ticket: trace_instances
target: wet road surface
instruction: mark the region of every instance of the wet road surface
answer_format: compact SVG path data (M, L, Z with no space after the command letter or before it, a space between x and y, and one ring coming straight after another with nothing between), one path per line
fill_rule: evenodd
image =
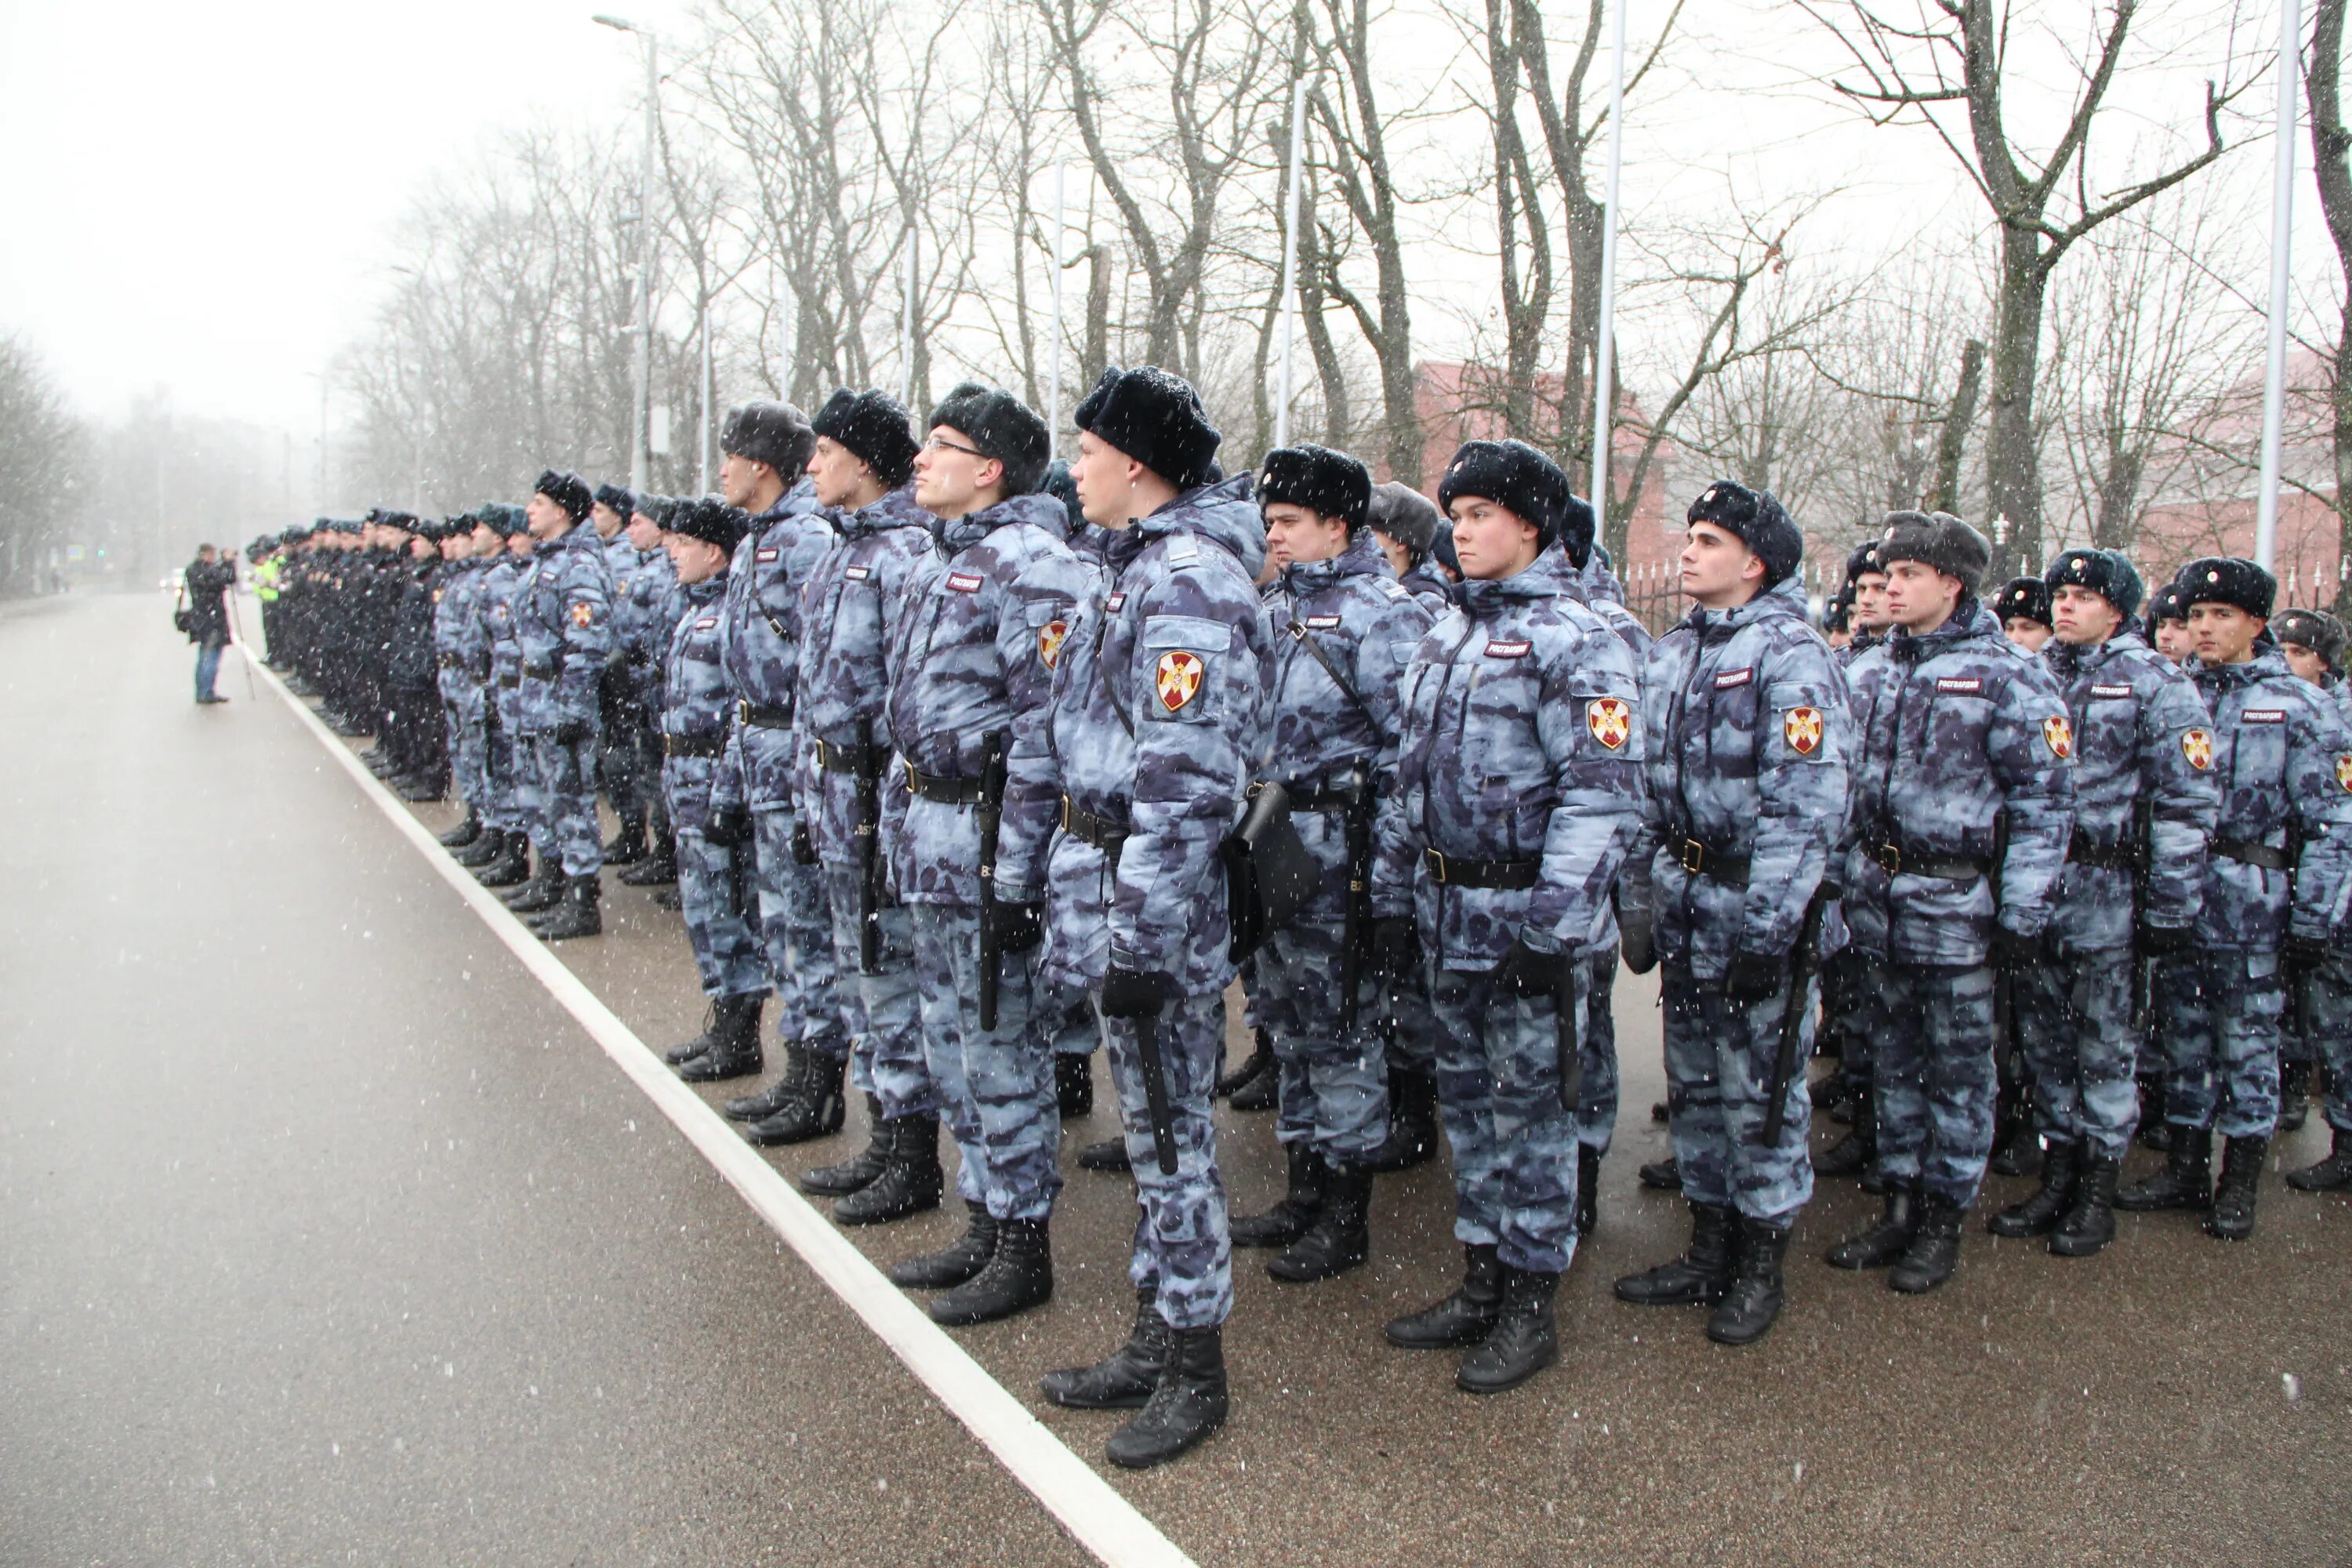
M446 887L266 685L252 702L231 655L220 709L188 704L189 650L142 595L45 603L0 615L0 680L12 742L0 752L0 1563L1066 1563L1087 1555L743 1204ZM1453 1358L1390 1351L1380 1324L1449 1289L1458 1265L1443 1163L1381 1181L1372 1264L1320 1287L1278 1287L1238 1254L1232 1425L1184 1463L1113 1484L1202 1563L2352 1563L2352 1202L2264 1185L2257 1238L2226 1247L2180 1215L2122 1216L2118 1245L2075 1264L1972 1230L1953 1285L1917 1300L1819 1263L1821 1249L1876 1210L1853 1183L1824 1183L1791 1247L1790 1308L1763 1345L1735 1352L1705 1341L1701 1313L1624 1307L1609 1282L1680 1247L1679 1200L1635 1189L1633 1165L1664 1152L1654 984L1625 976L1617 994L1625 1103L1603 1183L1601 1226L1561 1290L1563 1365L1513 1395L1476 1401L1452 1388ZM1089 1463L1118 1417L1055 1411L1034 1394L1040 1371L1099 1356L1125 1332L1128 1185L1073 1166L1055 1228L1057 1297L1047 1310L956 1338ZM608 879L605 937L557 949L594 992L656 1048L696 1031L703 1010L677 918ZM1262 1207L1280 1188L1270 1117L1220 1114L1235 1207ZM949 1212L850 1235L882 1263L941 1244L961 1219ZM851 1136L770 1155L787 1173L840 1158ZM1066 1152L1114 1131L1105 1107L1066 1131ZM2293 1165L2325 1148L2316 1120L2278 1151Z

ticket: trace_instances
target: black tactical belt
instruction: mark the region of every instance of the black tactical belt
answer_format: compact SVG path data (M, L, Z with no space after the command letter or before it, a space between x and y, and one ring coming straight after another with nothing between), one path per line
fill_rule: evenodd
M2096 868L2130 871L2138 869L2141 863L2137 846L2128 843L2103 846L2097 844L2078 828L2071 836L2066 858L2069 862Z
M1864 847L1864 852L1891 876L1907 874L1956 882L1974 881L1990 874L1990 863L1967 858L1916 854L1891 842Z
M1359 803L1359 791L1353 784L1333 785L1286 786L1288 807L1294 813L1301 811L1344 811L1353 809Z
M1113 857L1117 856L1129 834L1129 827L1125 820L1093 814L1076 807L1069 796L1066 795L1062 799L1061 827L1065 833Z
M496 677L497 682L499 686L509 688L519 688L520 681L520 675L499 674Z
M1423 865L1434 884L1476 889L1523 890L1535 887L1540 877L1540 859L1504 860L1472 860L1450 858L1433 849L1423 849Z
M1666 847L1683 870L1688 874L1706 877L1734 886L1746 886L1749 879L1752 857L1732 855L1715 850L1698 840L1685 837L1677 840L1669 840Z
M790 729L794 721L793 709L788 706L773 706L752 703L746 700L739 700L736 711L739 721L744 724L772 729Z
M553 679L557 671L552 665L534 666L526 663L522 668L521 674L535 679L545 680Z
M845 745L819 740L814 742L816 760L820 768L828 771L845 771L862 773L880 773L887 759L885 750L878 746Z
M2291 868L2291 861L2285 849L2252 840L2216 837L2210 841L2210 853L2269 870L2284 871Z
M662 737L664 753L667 757L716 759L724 756L726 742L724 735L683 735L665 732Z
M918 798L931 802L961 805L976 804L981 796L980 781L951 775L929 774L919 772L912 763L902 760L903 770L910 793Z

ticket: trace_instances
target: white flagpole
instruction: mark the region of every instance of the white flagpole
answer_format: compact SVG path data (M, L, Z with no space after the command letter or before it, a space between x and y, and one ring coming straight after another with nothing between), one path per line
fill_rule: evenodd
M2272 222L2272 268L2260 486L2254 549L2256 562L2267 570L2273 567L2275 552L2277 517L2281 481L2286 321L2289 309L2293 186L2294 172L2300 63L2300 0L2283 0L2277 68L2278 88Z
M1628 0L1614 0L1612 6L1612 58L1610 101L1611 136L1605 188L1604 225L1600 287L1601 301L1594 370L1593 433L1590 500L1601 520L1606 521L1613 407L1613 306L1618 237L1618 213L1624 139L1623 94L1625 70L1625 16Z
M1285 197L1285 238L1282 290L1282 323L1277 401L1275 416L1275 445L1288 446L1290 407L1293 393L1293 348L1296 321L1296 294L1297 258L1297 234L1301 202L1300 174L1303 142L1304 101L1309 78L1302 76L1293 88L1286 192Z

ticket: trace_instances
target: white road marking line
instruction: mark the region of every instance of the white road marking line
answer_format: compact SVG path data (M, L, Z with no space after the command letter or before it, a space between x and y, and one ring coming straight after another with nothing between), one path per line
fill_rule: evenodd
M895 1286L715 1110L689 1088L488 889L484 888L276 675L239 644L248 666L280 696L374 804L491 931L759 1215L1083 1547L1110 1568L1193 1568L1192 1560L1043 1424Z

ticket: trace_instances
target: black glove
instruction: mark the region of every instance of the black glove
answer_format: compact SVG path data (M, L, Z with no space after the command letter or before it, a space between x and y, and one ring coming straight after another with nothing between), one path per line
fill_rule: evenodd
M711 810L708 815L702 835L707 841L722 847L732 847L742 844L751 836L749 813L741 804L730 804Z
M559 723L553 733L553 739L558 744L570 745L578 744L589 740L593 732L593 727L585 721L577 720L567 720Z
M1173 976L1161 973L1132 970L1114 966L1107 972L1100 993L1100 1007L1104 1016L1128 1019L1155 1016L1180 994Z
M2327 958L2332 946L2327 939L2290 934L2284 938L2282 946L2282 956L2288 970L2298 974L2306 973L2317 968Z
M1646 974L1655 968L1657 963L1652 925L1648 920L1630 921L1620 915L1621 949L1625 965L1635 974Z
M791 851L795 863L804 866L816 864L818 858L805 823L796 822L793 829L791 838Z
M1413 917L1408 916L1377 917L1372 923L1370 955L1374 973L1393 978L1409 973L1416 955L1417 935Z
M1493 972L1493 982L1498 993L1528 997L1556 997L1560 984L1563 955L1541 952L1528 945L1523 933Z
M1727 967L1723 987L1726 997L1734 1003L1747 1005L1765 1001L1777 993L1788 977L1789 969L1786 960L1741 951L1734 954Z
M1020 953L1032 950L1042 942L1044 933L1044 906L1039 903L1015 903L996 901L992 904L987 917L995 946L1003 952Z
M2007 927L1996 924L1992 938L1990 958L1994 968L2012 973L2029 968L2042 962L2045 956L2042 937L2022 935Z
M2191 945L2192 931L2189 927L2162 926L2142 923L2135 929L2135 943L2141 956L2165 956L2187 951Z

